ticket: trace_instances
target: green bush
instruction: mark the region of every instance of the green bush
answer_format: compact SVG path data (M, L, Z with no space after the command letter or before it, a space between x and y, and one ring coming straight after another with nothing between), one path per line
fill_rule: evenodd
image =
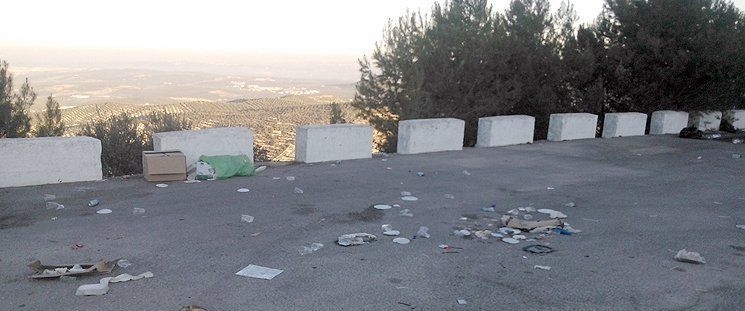
M99 139L102 145L102 163L104 176L117 176L142 173L142 152L146 150L152 150L152 134L157 132L182 130L191 129L192 123L187 120L165 112L154 112L141 120L127 113L123 113L105 118L100 118L85 125L78 134Z
M146 137L138 129L139 121L127 113L123 113L118 115L113 115L107 118L99 119L84 125L79 135L88 136L101 140L102 152L101 158L104 176L118 176L132 174L137 174L142 172L142 152L145 148Z

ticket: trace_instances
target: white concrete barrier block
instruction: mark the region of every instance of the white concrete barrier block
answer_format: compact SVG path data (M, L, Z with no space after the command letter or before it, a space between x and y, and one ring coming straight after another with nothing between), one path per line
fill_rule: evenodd
M737 129L745 129L745 110L727 110L729 111L725 111L724 118L730 121L731 124Z
M627 112L623 113L605 113L602 136L604 138L635 136L641 136L645 135L647 115L643 113L633 112Z
M597 119L598 115L587 113L563 113L561 114L551 114L550 116L547 140L552 141L558 141L592 138L596 137Z
M349 124L333 124L331 125L304 125L296 127L295 152L295 160L299 162L310 163L327 161L372 158L372 150L373 128L367 125Z
M478 125L477 140L476 147L492 147L532 143L534 134L535 118L531 116L523 115L507 115L505 116L499 116L479 118Z
M432 152L462 150L465 125L465 121L453 118L435 118L431 119L420 119L400 121L398 127L397 153L401 154L414 154Z
M101 143L97 138L79 137L14 138L0 139L0 187L9 187L98 180L102 180Z
M689 118L689 126L693 125L702 131L711 130L719 130L720 125L722 116L722 111L700 111L690 113Z
M242 127L224 127L222 128L213 128L198 130L179 131L155 133L153 136L153 141L154 151L180 150L185 156L187 167L196 163L201 155L205 155L209 156L222 155L247 155L253 162L253 133L251 129Z
M652 114L650 126L650 135L675 134L679 134L682 129L688 126L689 112L679 111L663 110L653 112Z

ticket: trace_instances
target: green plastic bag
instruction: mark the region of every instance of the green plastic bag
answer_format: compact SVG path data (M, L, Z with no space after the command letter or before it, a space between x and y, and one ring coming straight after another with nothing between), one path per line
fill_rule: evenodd
M208 163L214 170L216 179L224 179L235 176L250 176L254 175L254 167L252 161L245 155L232 155L210 156L201 155L199 160Z

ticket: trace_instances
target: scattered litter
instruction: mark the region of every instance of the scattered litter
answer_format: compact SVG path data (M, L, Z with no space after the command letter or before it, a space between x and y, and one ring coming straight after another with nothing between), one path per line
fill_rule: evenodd
M545 254L550 253L554 251L554 249L548 246L537 244L531 244L533 245L528 245L524 247L523 248L524 251L536 254Z
M251 234L252 237L256 237L260 235L262 232L258 232Z
M392 208L392 206L391 205L383 204L377 204L373 206L375 209L382 210L387 210Z
M383 233L384 235L391 236L396 236L400 235L400 231L396 230L393 229L392 225L388 224L383 224L381 227L384 232Z
M564 203L563 206L568 207L574 207L577 205L573 202L567 202L569 203Z
M530 214L525 214L521 217L523 217L523 219L528 220L532 220L533 218L534 217Z
M562 235L572 235L574 232L568 230L563 228L556 227L551 230Z
M236 273L236 275L244 276L248 277L268 280L272 279L283 272L283 270L264 267L256 265L250 264Z
M109 283L115 283L128 281L133 280L138 280L144 278L150 278L154 276L153 273L148 271L141 274L135 276L128 274L121 274L115 277L108 277L102 278L98 284L86 284L79 286L77 290L75 295L80 296L91 296L93 295L98 296L106 294L109 290Z
M705 259L699 253L695 252L690 252L684 249L678 251L676 255L674 257L675 260L682 262L698 264L703 264L705 263Z
M519 234L522 232L521 230L510 227L502 227L498 229L500 233L504 235L513 234Z
M107 214L112 213L112 210L108 209L101 209L96 211L97 214Z
M76 243L72 245L71 244L71 249L76 250L83 248L85 246L81 243Z
M51 217L52 222L53 221L55 221L59 218L57 217Z
M95 199L88 201L88 206L90 207L94 207L99 205L99 200Z
M493 233L489 230L478 230L480 231L475 231L473 232L475 236L481 239L488 239L492 236L491 233Z
M455 196L451 194L446 194L443 196L447 199L455 199Z
M304 255L312 253L322 248L323 248L324 245L321 243L313 243L309 246L302 246L298 248L300 255Z
M146 211L145 209L141 208L133 208L133 215L140 215L145 213Z
M425 173L420 171L416 173L418 174L417 175L420 177L426 176L425 175Z
M504 215L501 219L503 225L511 228L515 228L527 230L530 230L541 227L550 227L561 226L565 223L560 219L555 219L536 221L527 221L521 220L513 216Z
M347 246L360 245L371 242L376 240L377 238L376 236L368 233L354 233L350 234L345 234L338 237L337 243L342 246Z
M52 194L45 194L43 195L44 201L51 201L56 199L56 195Z
M102 278L98 284L85 284L78 287L75 294L77 296L93 296L93 295L97 296L106 294L109 290L108 284L111 277L105 277L107 278Z
M121 274L115 277L111 278L110 283L126 282L127 281L134 280L138 280L144 278L151 278L155 275L151 272L150 271L139 274L140 275Z
M745 225L736 225L736 229L737 228L745 230Z
M242 222L251 223L254 221L254 217L250 215L246 215L244 214L242 215L241 216L241 220Z
M63 206L65 205L60 204L56 202L46 202L46 207L47 209L51 209L58 210L66 208Z
M547 187L547 190L553 190L556 188L552 187Z
M246 188L240 188L236 190L238 191L237 192L241 193L245 193L250 192L250 190Z
M406 191L402 191L401 194L401 196L410 196L413 194L410 192Z
M188 179L183 182L189 184L194 183L201 183L201 180L189 179Z
M550 209L538 209L537 212L545 214L548 214L550 218L565 218L568 216L567 215L561 212Z
M742 155L741 154L733 153L732 156L733 159L738 159L742 158Z
M57 278L61 276L74 276L82 274L87 274L95 272L102 273L106 273L111 272L115 265L115 261L103 261L103 260L93 263L82 263L58 265L44 265L38 259L30 262L27 266L36 273L28 277L33 279L50 278Z
M278 180L282 178L279 177L272 177L273 180Z
M504 236L504 235L500 233L492 232L491 235L493 237L499 238L503 238Z
M534 269L545 270L547 271L552 269L550 268L552 267L548 266L538 265L534 265Z
M254 171L254 173L259 173L265 170L266 170L267 167L265 166L261 166L257 167Z
M294 181L295 179L295 177L293 176L286 176L286 180L289 181Z
M481 211L486 212L495 212L495 208L492 206L490 207L481 207Z
M515 244L519 243L519 240L513 238L505 237L506 238L502 238L502 241L509 244Z
M732 140L732 143L735 144L740 144L744 141L742 139L736 138Z
M519 214L519 210L517 209L512 209L508 211L507 212L507 213L513 215L517 215Z
M413 196L403 196L401 199L404 201L417 201L418 199L417 197Z
M403 244L401 245L409 244L410 242L410 240L406 238L400 237L392 239L394 240L392 241L397 244Z
M420 226L420 227L417 232L416 236L426 238L430 238L430 234L428 233L429 229L428 227L424 226Z
M398 204L393 204L392 206L397 208L400 207L402 207Z
M456 230L452 233L456 236L466 238L464 237L469 237L471 234L470 230L462 229L460 230Z
M458 304L461 305L466 305L467 303L468 302L464 299L457 299Z
M714 201L713 204L718 205L723 205L723 203L721 202Z
M463 221L467 221L469 219L466 217L460 217L459 220Z
M303 190L297 187L294 188L294 193L299 194L303 194L304 192Z
M525 212L529 213L536 212L536 209L533 207L529 207L531 206L527 207L524 208Z
M178 311L207 311L207 309L197 305L190 305L186 306L184 306Z
M413 213L408 209L404 209L399 212L399 216L409 217L413 217Z
M466 170L464 170L461 172L465 175L469 176L472 174Z
M132 264L126 259L121 259L117 261L117 266L121 267L122 268L126 268Z
M524 235L513 235L512 237L517 240L525 240L528 238Z

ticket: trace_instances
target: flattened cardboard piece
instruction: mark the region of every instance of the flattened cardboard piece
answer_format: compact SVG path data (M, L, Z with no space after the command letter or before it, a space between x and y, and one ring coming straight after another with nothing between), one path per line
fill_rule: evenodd
M41 279L58 278L62 276L75 276L89 274L96 272L99 273L110 273L116 264L117 259L110 261L101 260L97 262L91 263L65 264L59 265L44 265L38 260L31 261L27 266L36 273L28 277L34 279ZM83 269L78 271L70 271L75 265L79 265ZM55 269L65 269L65 272L56 272ZM44 273L45 270L50 270L55 273Z
M503 226L525 230L531 230L540 227L552 227L563 226L564 224L562 220L557 218L555 219L536 221L527 221L516 218L512 216L505 215L501 218Z

